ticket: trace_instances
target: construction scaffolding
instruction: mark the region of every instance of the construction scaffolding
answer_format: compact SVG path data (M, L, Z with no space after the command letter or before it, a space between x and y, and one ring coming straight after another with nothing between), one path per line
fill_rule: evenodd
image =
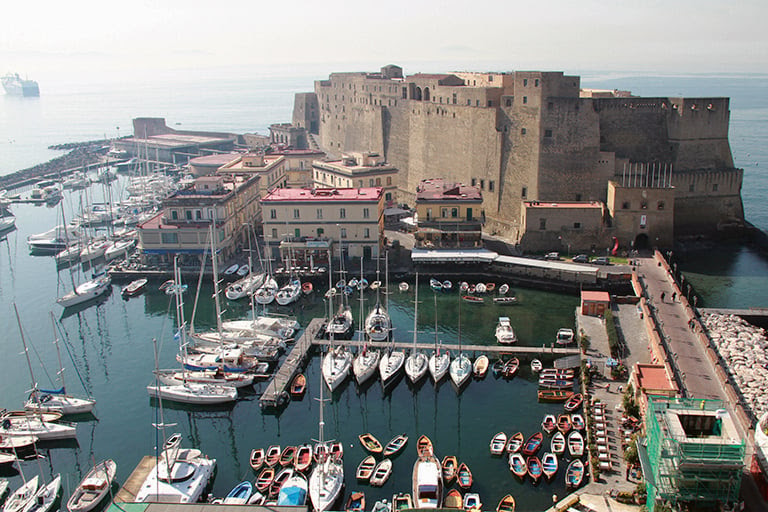
M667 502L677 508L678 504L701 502L732 504L738 499L745 454L745 441L741 439L731 418L722 401L686 398L671 398L656 396L650 397L646 417L646 440L642 449L645 453L641 455L646 476L649 511L658 503Z

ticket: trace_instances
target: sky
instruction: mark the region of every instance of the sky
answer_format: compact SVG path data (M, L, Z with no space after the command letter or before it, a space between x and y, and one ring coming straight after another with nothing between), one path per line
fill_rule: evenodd
M225 70L252 69L301 74L377 69L388 62L403 65L407 72L463 70L498 71L521 69L560 70L570 73L588 70L660 73L768 73L768 32L763 28L768 15L768 3L764 0L721 1L703 0L527 1L384 0L375 3L364 0L258 0L221 2L190 0L125 1L83 0L5 1L0 32L0 74L13 70L41 80L52 76L123 81L127 76L149 76L176 73L215 75Z

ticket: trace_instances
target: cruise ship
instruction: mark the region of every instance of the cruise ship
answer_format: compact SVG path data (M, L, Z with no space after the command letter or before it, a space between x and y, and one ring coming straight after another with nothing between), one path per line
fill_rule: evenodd
M13 74L9 73L1 78L3 87L8 95L31 97L40 96L38 83L34 80L22 79L17 72Z

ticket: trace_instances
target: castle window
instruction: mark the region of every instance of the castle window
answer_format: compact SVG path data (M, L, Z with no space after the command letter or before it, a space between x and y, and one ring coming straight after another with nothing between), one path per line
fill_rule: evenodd
M539 79L535 79L535 87L538 87L539 85Z
M375 180L376 186L381 186L381 178L379 177L378 176Z
M392 193L389 193L389 192L385 194L385 197L386 201L391 201L392 199Z
M188 210L185 211L185 216L187 220L192 220L192 211Z
M526 128L522 128L521 131L521 135L525 135L527 133Z
M623 202L622 205L622 209L630 209L630 202Z
M361 189L364 185L363 184L363 180L359 180L359 185L358 185Z
M582 195L581 193L577 193L575 196L575 200L577 201L581 201L582 199Z
M524 79L523 82L523 86L526 87L527 87L528 83L528 79Z
M657 209L659 210L663 210L665 206L665 205L664 201L658 201L657 205Z
M506 98L506 105L507 107L511 107L512 105L512 101L509 97L507 100Z
M392 184L392 177L390 176L388 176L386 180L386 183L388 186Z
M523 104L527 104L527 96L524 96L523 99Z
M171 212L171 216L172 220L178 220L178 212L176 210L172 210Z
M370 228L365 228L364 231L364 238L368 239L369 237L370 239Z
M453 101L452 102L454 105L457 104L457 94L455 93L453 93L452 98Z
M471 106L471 99L467 99L467 106Z
M718 186L719 188L718 184L713 184L712 189L713 192L717 192L718 190Z
M407 87L402 87L402 99L407 99Z
M484 190L485 188L485 180L481 179L480 182L480 186L481 190Z
M526 198L527 196L527 187L522 187L522 191L521 196L522 198Z
M426 213L427 221L431 220L432 216L432 209L430 208L428 208Z
M374 186L374 180L375 179L371 178L369 180L369 186L372 187Z
M300 228L295 228L294 232L294 236L297 238L300 238L301 236Z
M550 129L546 129L544 135L546 137L552 137L552 130Z
M476 100L476 106L478 106L479 108L480 104L480 100L478 100L480 99Z
M647 209L648 205L647 201L643 200L641 203L641 209Z
M471 186L475 187L477 182L476 178L472 178L471 181Z
M493 81L493 75L489 75L488 79L490 83L491 82Z
M546 218L540 218L539 221L539 229L542 230L546 230Z
M451 210L451 217L454 218L458 218L458 209L457 207L453 207Z
M441 217L443 218L447 218L448 216L448 209L447 207L443 207L442 209L441 207Z
M340 238L346 238L347 236L347 232L346 228L340 228Z
M494 186L495 184L493 180L490 180L488 186L488 190L492 192L493 190L494 192Z

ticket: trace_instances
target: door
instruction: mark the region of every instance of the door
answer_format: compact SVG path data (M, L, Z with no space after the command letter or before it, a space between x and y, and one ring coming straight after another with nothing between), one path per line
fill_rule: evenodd
M467 217L466 217L468 221L471 221L473 217L472 216L473 211L472 208L467 208Z

